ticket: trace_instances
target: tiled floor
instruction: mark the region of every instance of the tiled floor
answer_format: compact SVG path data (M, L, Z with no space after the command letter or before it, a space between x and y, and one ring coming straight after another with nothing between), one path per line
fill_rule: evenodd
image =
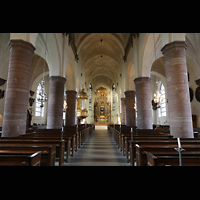
M75 154L74 157L69 158L68 162L63 165L68 166L131 166L129 165L131 164L127 163L126 159L122 154L122 153L117 147L111 136L109 135L107 130L107 126L96 126L94 132L81 147Z

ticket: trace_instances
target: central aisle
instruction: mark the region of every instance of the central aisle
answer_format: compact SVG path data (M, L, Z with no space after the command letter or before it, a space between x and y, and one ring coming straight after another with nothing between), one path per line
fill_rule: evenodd
M96 126L93 134L91 134L87 140L75 154L74 157L69 158L68 163L65 163L64 166L130 166L129 162L128 164L125 157L123 157L122 153L117 147L111 136L109 135L107 130L107 126Z

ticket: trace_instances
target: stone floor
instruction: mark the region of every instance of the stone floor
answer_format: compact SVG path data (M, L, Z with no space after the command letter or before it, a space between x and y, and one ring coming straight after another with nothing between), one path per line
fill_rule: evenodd
M68 162L63 165L65 166L130 166L126 159L122 154L122 153L117 147L114 141L110 135L109 135L107 130L107 126L95 126L95 130L92 135L90 135L86 142L79 149L75 154L74 156L69 158Z

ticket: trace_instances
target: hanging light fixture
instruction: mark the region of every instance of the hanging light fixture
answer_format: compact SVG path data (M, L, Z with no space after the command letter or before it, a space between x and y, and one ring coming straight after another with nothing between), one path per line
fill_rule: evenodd
M37 98L38 102L42 103L41 104L40 107L44 107L44 102L48 101L47 100L47 96L45 90L45 82L44 78L45 66L46 55L46 51L47 47L46 49L47 41L47 33L46 35L46 39L45 50L45 54L44 59L45 57L44 61L43 70L43 80L41 82L41 87L39 93L39 98Z
M88 117L88 110L86 108L86 100L88 99L88 95L84 92L84 85L82 85L82 89L77 95L77 106L76 115L79 119L83 119Z
M157 77L156 76L156 81L157 89L155 94L154 92L154 99L152 101L152 105L154 110L156 110L156 109L161 107L160 104L160 102L161 104L163 100L162 95L160 92L158 86L159 88L159 82ZM156 54L155 39L155 33L153 33L154 35L154 48L155 60L156 62ZM157 65L156 67L156 73L157 71Z

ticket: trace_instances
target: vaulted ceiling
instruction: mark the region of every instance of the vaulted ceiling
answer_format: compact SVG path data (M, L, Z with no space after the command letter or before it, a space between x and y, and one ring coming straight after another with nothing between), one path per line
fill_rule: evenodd
M124 63L123 58L125 54L125 50L131 34L129 33L75 33L73 37L77 55L78 55L80 64L85 71L87 80L90 81L98 76L103 76L108 78L115 82L121 73L121 69Z

